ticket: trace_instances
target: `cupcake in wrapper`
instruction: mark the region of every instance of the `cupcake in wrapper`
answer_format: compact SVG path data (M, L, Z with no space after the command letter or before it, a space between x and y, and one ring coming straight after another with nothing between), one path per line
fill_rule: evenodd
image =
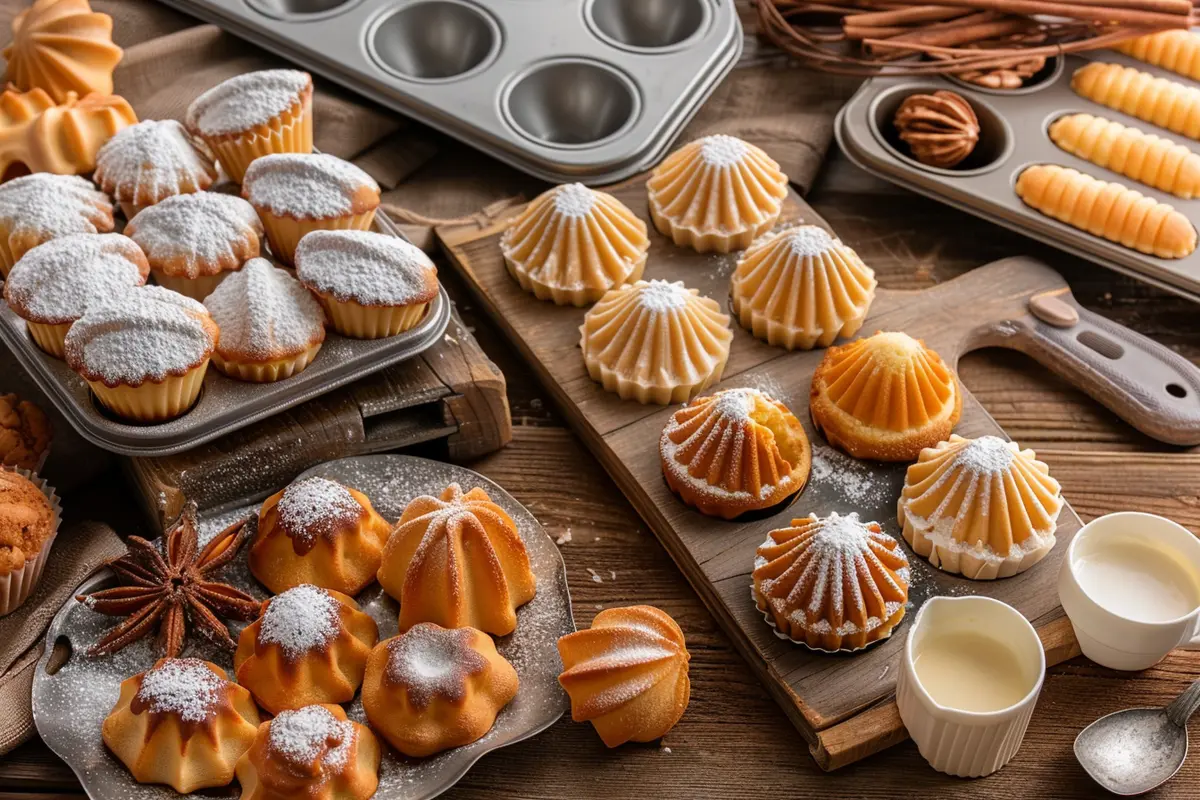
M212 155L203 143L193 138L179 122L174 120L150 120L137 123L120 131L101 147L97 154L94 179L103 191L115 198L129 221L142 210L173 196L205 191L216 179L218 174Z
M41 478L28 470L3 467L0 471L0 618L19 608L31 594L41 579L61 522L61 506L55 490Z
M314 231L302 239L296 253L296 273L301 283L314 293L325 309L336 332L352 338L371 339L392 336L415 327L423 318L430 303L438 293L437 268L420 249L397 237L362 231Z
M294 263L295 251L301 238L314 230L369 230L381 198L379 186L367 173L347 161L325 154L282 154L263 157L250 166L243 181L243 195L261 216L274 256L288 264Z
M241 183L248 167L256 158L275 153L312 153L312 105L313 83L309 73L287 69L276 69L248 73L231 78L203 93L192 102L187 111L185 123L188 130L207 144L232 180Z
M0 278L6 277L13 266L28 250L52 239L71 234L92 234L112 231L114 227L113 207L107 195L97 190L91 182L78 176L37 173L10 180L0 185Z

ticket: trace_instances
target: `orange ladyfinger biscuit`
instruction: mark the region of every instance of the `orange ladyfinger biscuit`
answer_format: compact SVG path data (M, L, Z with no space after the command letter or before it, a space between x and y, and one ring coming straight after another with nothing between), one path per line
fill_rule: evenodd
M1186 30L1167 30L1130 39L1116 45L1114 49L1131 57L1193 79L1200 81L1200 33Z
M1141 183L1173 194L1183 199L1190 199L1200 194L1200 156L1184 146L1171 141L1110 120L1079 112L1061 117L1050 124L1049 137L1062 150Z
M1093 62L1074 72L1071 84L1073 90L1082 97L1176 133L1200 140L1200 89L1191 87L1118 64Z

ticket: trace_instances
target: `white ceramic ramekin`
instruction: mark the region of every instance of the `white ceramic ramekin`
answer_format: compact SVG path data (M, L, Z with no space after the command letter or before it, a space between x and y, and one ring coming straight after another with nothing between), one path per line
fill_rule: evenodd
M959 777L981 777L997 771L1010 761L1019 749L1042 686L1045 669L1045 653L1035 630L1019 612L1003 603L986 596L953 597L935 597L926 602L917 615L907 639L897 684L897 703L902 720L921 754L935 770ZM932 635L950 635L960 632L992 637L1015 655L1031 688L1019 703L994 712L974 712L946 707L935 702L917 678L914 664L924 642Z

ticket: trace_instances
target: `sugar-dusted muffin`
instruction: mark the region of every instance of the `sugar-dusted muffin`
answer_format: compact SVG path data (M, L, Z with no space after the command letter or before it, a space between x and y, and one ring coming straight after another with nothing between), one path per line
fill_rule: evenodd
M273 153L312 153L312 105L313 83L309 73L288 69L273 69L242 74L226 80L195 98L187 110L185 124L188 130L206 142L232 180L241 183L246 170L254 159Z
M780 635L814 649L827 651L856 650L888 637L904 617L911 571L902 547L875 522L862 522L854 512L844 517L835 512L824 518L813 515L792 520L790 527L772 530L757 551L752 578L752 592L758 607Z
M246 171L243 183L243 195L258 212L264 224L273 254L284 263L292 264L299 241L308 233L315 230L369 230L380 202L380 187L367 173L354 165L331 155L286 153L265 156L254 161Z
M586 315L580 328L582 356L591 378L622 398L663 405L687 401L704 389L719 381L728 358L733 336L728 315L722 312L718 303L677 282L653 280L623 285L608 292Z
M758 147L735 137L719 134L698 139L685 145L667 157L653 172L647 183L650 212L656 228L679 246L690 247L700 253L713 251L723 253L748 247L754 239L768 231L778 221L788 190L788 180L777 163Z
M108 197L83 178L77 176L38 173L12 179L0 185L0 278L5 277L13 265L28 250L51 239L70 234L108 232L114 229L113 208Z
M60 525L61 509L56 492L41 478L28 471L0 466L0 618L17 609L35 589L43 573Z
M285 270L276 267L264 258L254 258L218 286L203 302L222 332L212 362L221 372L235 379L256 382L267 382L284 379L300 372L315 359L325 337L325 313L313 295Z
M688 671L690 657L681 628L668 614L651 605L605 609L596 615L590 627L561 637L556 644L565 669L558 680L571 698L572 719L577 722L591 722L605 744L612 749L628 741L647 742L661 738L680 720L691 698Z
M149 266L140 248L130 238L114 233L100 234L72 234L51 240L28 251L14 266L4 284L4 297L13 311L25 321L31 337L43 351L58 358L64 358L66 333L91 304L119 299L127 290L144 284L149 273Z
M1079 68L1072 76L1071 88L1084 98L1193 139L1200 139L1200 88L1171 80L1119 64L1095 61Z
M812 225L797 225L757 239L738 261L731 282L732 309L744 327L752 331L756 337L789 350L829 346L836 338L853 336L861 327L873 300L877 283L873 270L864 263L853 250L822 228Z
M804 489L811 467L811 448L801 423L782 403L754 388L733 388L698 398L672 414L660 437L660 460L668 486L685 501L705 514L730 519L748 511L769 508Z
M213 663L191 658L160 659L151 669L123 681L117 703L102 725L102 741L140 783L162 783L183 794L206 788L226 786L234 779L235 765L256 739L260 716L248 690L228 680L225 671Z
M120 417L140 422L161 422L188 412L197 399L220 332L202 304L161 287L145 286L127 291L114 301L90 304L82 317L71 326L65 341L65 355L68 365L86 380L99 402Z
M391 527L374 509L365 494L334 481L319 477L309 477L295 482L266 500L260 510L258 528L249 552L249 565L254 576L275 594L304 584L309 584L354 596L373 583Z
M347 230L343 231L315 231L303 237L296 253L296 274L301 283L314 293L325 309L336 331L345 336L362 339L384 338L411 329L423 319L429 304L437 296L439 289L436 266L420 249L397 237L365 231Z
M7 65L4 79L24 90L43 89L58 103L68 102L73 94L84 96L93 93L111 96L113 89L113 71L124 53L112 40L113 21L109 15L93 11L87 0L37 0L16 15L12 23L12 41L2 52Z
M542 300L548 299L560 305L585 306L598 300L614 286L640 279L646 263L649 246L646 224L612 195L589 188L578 182L554 187L536 198L510 222L501 239L500 246L509 272L525 290Z
M466 493L454 482L443 491L440 498L420 496L410 502L389 537L377 578L387 593L400 603L399 630L403 631L420 622L433 622L450 628L474 627L495 635L508 635L517 626L516 609L534 598L536 584L524 543L512 519L477 486Z
M517 694L519 682L515 668L498 653L490 636L473 628L446 629L432 623L420 623L399 636L380 642L370 654L362 691L363 706L372 728L402 754L412 757L424 757L478 740L491 729L498 714Z
M38 472L48 456L53 438L53 427L44 411L36 404L13 393L0 394L0 467Z
M1114 121L1084 113L1061 116L1050 125L1048 132L1052 142L1065 151L1124 176L1184 199L1190 199L1200 194L1200 155L1183 145Z
M377 739L367 726L348 720L344 709L336 705L310 705L299 709L286 711L260 725L252 745L237 763L236 772L242 789L241 800L368 800L377 790L381 750Z
M205 145L192 137L177 120L148 120L137 123L118 132L101 147L96 156L95 182L119 203L127 219L131 219L141 210L172 196L200 192L208 188L217 179L217 170L212 156Z
M241 632L234 660L234 669L238 683L247 688L261 707L272 713L318 703L345 703L352 700L361 684L368 655L378 640L378 630L374 621L348 595L303 583L266 600L260 617Z

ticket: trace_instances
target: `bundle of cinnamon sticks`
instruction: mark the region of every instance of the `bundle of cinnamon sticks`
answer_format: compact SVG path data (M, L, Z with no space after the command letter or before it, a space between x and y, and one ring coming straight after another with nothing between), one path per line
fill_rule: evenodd
M1042 68L1046 59L1060 54L1109 47L1122 40L1168 29L1186 29L1200 22L1193 0L915 0L756 0L762 35L802 62L825 71L854 75L895 74L954 74L966 80L999 88L1012 88Z

